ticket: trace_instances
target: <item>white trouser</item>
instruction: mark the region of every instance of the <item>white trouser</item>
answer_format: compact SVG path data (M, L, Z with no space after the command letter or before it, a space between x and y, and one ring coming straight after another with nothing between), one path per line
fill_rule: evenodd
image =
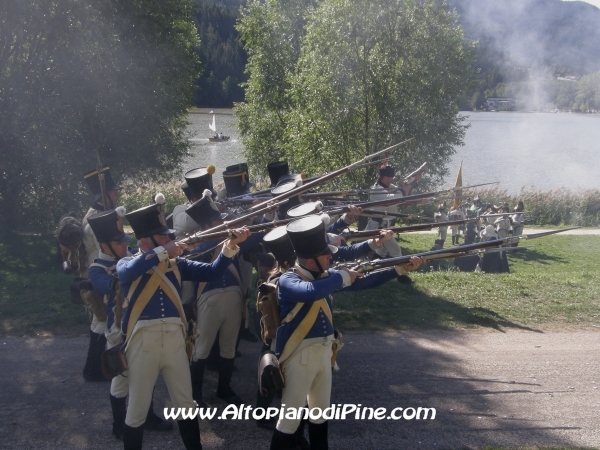
M119 375L113 378L111 382L110 393L113 396L117 398L122 398L126 397L129 391L129 379L127 376L127 371L123 375Z
M98 334L102 334L105 333L107 323L106 321L100 322L95 314L92 314L92 321L90 325L90 330L94 333Z
M443 240L445 241L447 236L447 228L449 227L445 226L447 227L439 227L438 230L438 239Z
M195 341L193 361L207 358L218 332L219 338L220 355L224 358L231 359L235 358L235 348L242 318L242 299L239 290L235 289L224 290L216 288L201 296L197 306L197 327L199 334Z
M105 327L104 333L107 341L106 345L106 349L112 348L122 343L123 341L123 337L121 329L117 326L114 322L110 328Z
M185 344L181 325L166 323L141 328L135 332L127 347L126 354L129 368L125 374L129 380L129 401L125 423L131 427L139 427L145 422L152 399L153 391L159 372L165 381L174 408L196 408L193 400L189 364L185 348Z
M382 258L385 258L388 254L391 258L402 256L402 251L400 246L394 237L393 238L383 243L383 247L375 252ZM374 220L370 218L364 230L372 230L379 229L380 227L379 223Z
M281 403L287 408L305 408L307 401L309 410L316 407L322 411L330 406L332 375L331 359L332 355L332 342L328 341L325 345L321 344L310 345L296 352L281 365L285 381ZM295 432L299 425L301 418L289 419L284 417L279 419L276 429L284 433L291 434ZM310 421L314 423L322 423L326 420L322 418Z

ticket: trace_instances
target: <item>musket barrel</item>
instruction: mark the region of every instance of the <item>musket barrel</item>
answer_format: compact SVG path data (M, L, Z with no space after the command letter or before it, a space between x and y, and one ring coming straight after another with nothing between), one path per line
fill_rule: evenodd
M400 233L414 231L425 230L443 226L447 226L458 225L474 221L474 219L467 219L461 220L439 222L398 227L386 228L396 233ZM342 233L342 236L348 240L365 237L377 236L382 229L377 229L375 230L366 230L355 232Z
M273 198L276 201L290 198L298 195L324 182L339 176L347 172L366 161L384 152L388 151L408 142L415 138L411 138L400 143L396 144L374 153L366 156L358 161L335 171L324 175L318 178L293 189L285 193L283 193ZM268 203L268 201L250 207L250 210L258 209Z
M218 232L203 234L195 234L178 241L187 245L192 245L217 239L224 239L232 236L231 230L226 230ZM257 233L272 228L284 225L295 219L290 218L261 224L252 225L247 227L251 233Z
M414 256L420 257L426 260L452 258L463 254L467 254L476 250L493 247L498 247L507 243L508 243L508 239L500 239L471 244L419 253L392 258L379 260L371 262L358 266L357 270L363 272L372 271L372 270L406 264L410 262L410 258Z
M244 222L254 217L271 211L278 208L279 206L288 201L288 199L286 199L273 203L270 205L253 211L245 215L233 220L224 222L224 223L207 230L196 233L196 236L199 236L212 233L234 227L239 224Z

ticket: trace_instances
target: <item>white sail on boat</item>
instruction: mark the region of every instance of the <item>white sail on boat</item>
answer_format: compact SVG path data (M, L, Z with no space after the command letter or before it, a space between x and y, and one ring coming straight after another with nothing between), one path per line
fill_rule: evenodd
M216 124L216 114L213 114L213 117L212 124L209 124L209 128L214 134L213 136L209 137L209 141L212 142L226 141L230 139L230 136L226 136L221 133L217 133Z

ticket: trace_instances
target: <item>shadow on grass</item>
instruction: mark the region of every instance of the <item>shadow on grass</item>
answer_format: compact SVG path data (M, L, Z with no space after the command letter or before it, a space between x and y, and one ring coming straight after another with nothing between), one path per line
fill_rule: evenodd
M569 262L567 259L557 256L552 255L527 248L521 248L515 251L511 251L508 256L512 259L517 260L524 262L534 262L545 265L553 263L562 263L564 264Z
M334 307L337 324L346 329L379 331L411 329L444 329L476 327L488 328L502 332L507 329L515 329L543 333L540 330L521 325L488 308L479 306L467 307L437 296L430 296L412 285L403 285L403 289L398 289L398 285L394 282L389 282L377 289L360 292L341 292L336 294Z

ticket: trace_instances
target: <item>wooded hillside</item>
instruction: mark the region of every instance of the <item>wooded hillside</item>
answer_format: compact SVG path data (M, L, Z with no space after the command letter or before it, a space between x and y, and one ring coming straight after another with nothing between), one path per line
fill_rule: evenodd
M482 108L488 96L518 96L524 108L542 108L589 109L594 103L588 99L576 99L579 89L576 82L558 81L557 77L573 76L577 78L600 71L600 9L584 2L553 0L497 0L492 2L477 0L448 0L449 7L456 8L467 40L477 41L477 57L474 65L479 71L479 85L461 100L462 109ZM246 4L246 0L227 0L221 1L197 0L197 21L201 42L200 58L205 69L199 83L201 89L195 100L197 106L228 106L243 99L243 90L236 84L247 79L243 72L247 56L238 41L238 34L234 27L241 6Z

